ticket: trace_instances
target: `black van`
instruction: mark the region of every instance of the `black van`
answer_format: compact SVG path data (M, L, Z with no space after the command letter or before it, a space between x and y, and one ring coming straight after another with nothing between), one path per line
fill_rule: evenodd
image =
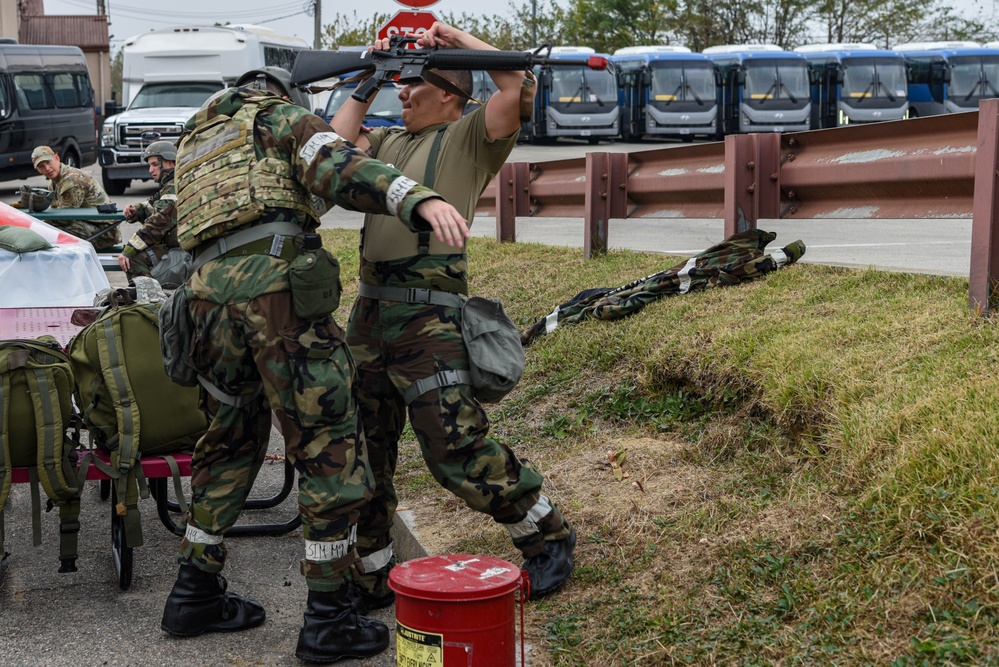
M63 163L77 167L94 164L97 154L97 117L92 88L84 55L78 47L21 45L14 43L0 43L0 180L24 178L36 174L30 159L31 151L39 145L48 145L58 152Z

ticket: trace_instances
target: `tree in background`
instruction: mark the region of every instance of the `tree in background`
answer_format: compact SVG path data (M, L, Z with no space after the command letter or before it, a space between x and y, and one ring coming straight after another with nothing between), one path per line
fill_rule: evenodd
M111 63L111 69L110 73L111 79L111 89L112 99L124 104L122 99L123 83L123 48L119 47L115 53ZM100 103L103 104L105 100L101 100Z
M647 44L676 44L700 51L709 46L721 44L772 43L788 49L811 42L869 42L885 48L905 41L955 40L992 41L999 35L993 22L965 18L943 0L525 0L520 4L509 3L512 18L469 14L437 13L442 21L455 25L504 50L526 50L537 44L588 46L608 54L621 47ZM355 11L351 17L336 13L324 29L323 48L372 43L378 28L391 17L380 12L363 21Z
M567 22L565 31L566 43L591 47L600 52L611 53L622 46L668 44L675 40L670 25L670 17L675 16L678 8L677 0L570 0L566 14Z

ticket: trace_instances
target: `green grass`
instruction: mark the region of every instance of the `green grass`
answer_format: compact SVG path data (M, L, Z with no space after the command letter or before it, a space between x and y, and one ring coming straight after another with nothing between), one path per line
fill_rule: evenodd
M968 280L796 264L752 283L665 298L625 320L584 322L541 337L527 349L527 370L518 391L489 411L494 433L540 466L554 482L554 498L580 533L575 577L565 592L528 607L537 665L999 665L999 328L968 313ZM683 258L619 251L585 262L580 250L471 240L472 292L502 299L512 318L524 328L584 288L619 285L671 266ZM469 517L456 543L519 561L502 532ZM406 443L400 457L400 492L439 493ZM356 232L333 232L326 238L344 262L344 277L356 276ZM618 482L601 460L605 451L626 447L631 478Z

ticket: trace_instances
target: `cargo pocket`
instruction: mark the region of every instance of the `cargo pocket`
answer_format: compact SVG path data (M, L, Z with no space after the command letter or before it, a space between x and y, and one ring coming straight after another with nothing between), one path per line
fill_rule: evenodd
M288 374L277 385L287 387L291 396L284 397L286 406L290 401L299 417L302 429L330 426L335 436L356 431L356 408L353 396L353 383L355 379L355 367L344 338L343 329L330 317L309 323L307 327L297 327L280 332L288 363L283 370Z

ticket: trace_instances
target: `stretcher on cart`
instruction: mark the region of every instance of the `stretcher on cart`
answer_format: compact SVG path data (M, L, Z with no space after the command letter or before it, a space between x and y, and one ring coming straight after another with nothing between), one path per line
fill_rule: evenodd
M173 517L186 509L180 478L191 476L191 452L178 453L142 457L138 460L143 475L148 483L149 495L155 500L158 518L167 529L178 536L184 534ZM76 307L53 307L49 308L0 308L0 340L34 338L46 334L51 335L65 347L71 338L81 327L72 323L72 314ZM82 462L91 457L101 464L87 466L86 479L98 481L101 501L110 499L111 515L111 544L117 583L123 591L131 585L133 569L133 548L126 545L124 519L115 511L118 503L110 477L103 469L109 469L110 455L102 450L82 447L78 451L78 460ZM227 533L228 537L270 535L282 535L300 526L301 520L297 513L285 523L236 525ZM285 460L283 487L273 497L246 500L245 509L267 509L276 507L289 496L294 480L294 468ZM12 483L29 483L29 468L14 467L12 471ZM169 497L168 478L174 481L174 500ZM39 502L37 498L32 498L33 503Z

